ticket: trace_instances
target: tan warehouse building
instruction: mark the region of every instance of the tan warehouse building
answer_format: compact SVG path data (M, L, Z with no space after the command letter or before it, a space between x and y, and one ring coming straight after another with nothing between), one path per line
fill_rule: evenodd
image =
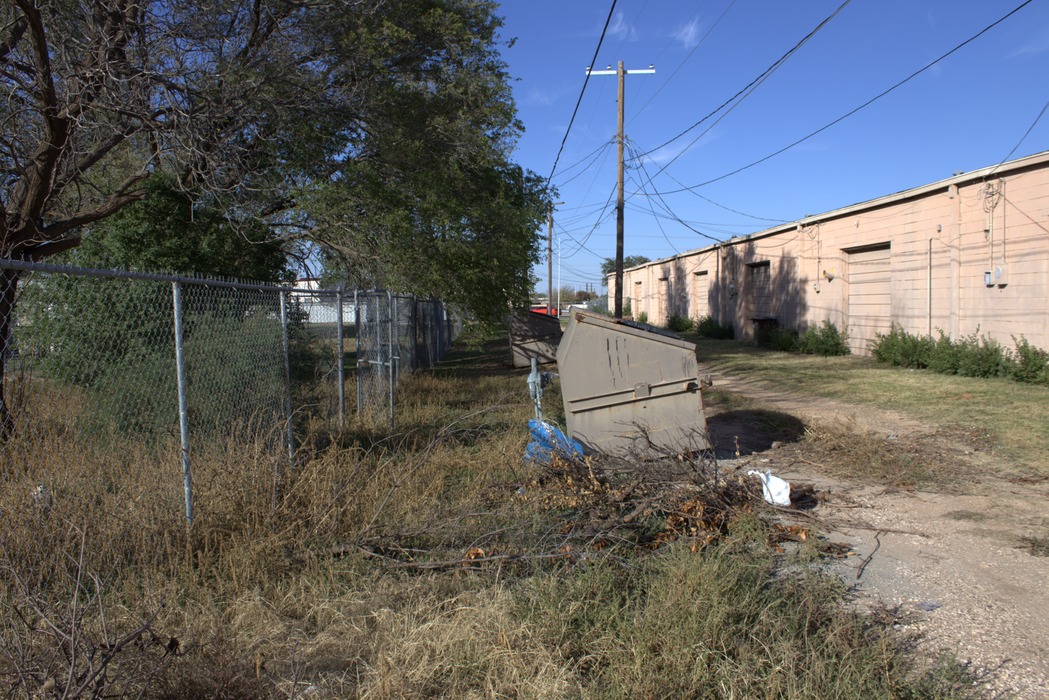
M869 355L868 342L895 323L912 334L935 334L938 328L955 339L978 330L1012 348L1012 336L1024 336L1033 345L1049 349L1049 151L814 216L624 271L624 300L629 299L634 316L645 311L651 324L664 325L671 314L696 318L709 314L721 322L734 324L737 338L753 337L755 328L771 323L802 330L827 320L848 331L852 352ZM614 294L615 278L609 277L610 294Z

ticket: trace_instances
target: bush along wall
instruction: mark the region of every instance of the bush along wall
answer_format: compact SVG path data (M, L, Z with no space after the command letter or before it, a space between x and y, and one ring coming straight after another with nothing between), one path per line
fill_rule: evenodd
M887 334L876 334L876 339L870 343L871 352L878 361L895 366L932 370L939 373L973 377L1003 377L1026 383L1049 386L1049 352L1033 346L1022 336L1012 336L1016 350L1011 350L994 339L979 334L979 327L971 334L954 341L939 328L937 338L909 334L894 323Z
M820 326L810 326L803 335L797 329L776 327L756 338L759 346L772 350L829 356L847 355L851 352L847 342L847 334L841 331L830 321L825 320Z
M734 327L731 323L727 324L721 324L709 314L694 320L694 331L701 337L715 339L734 339L735 335Z
M692 320L686 316L672 315L667 319L667 330L676 333L686 333L692 331L694 325Z

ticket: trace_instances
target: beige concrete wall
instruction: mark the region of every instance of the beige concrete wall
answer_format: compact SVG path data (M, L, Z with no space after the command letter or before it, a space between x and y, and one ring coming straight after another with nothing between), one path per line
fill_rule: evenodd
M979 331L1011 347L1020 334L1037 347L1049 348L1049 153L1044 153L831 212L626 271L623 283L635 318L644 311L650 322L663 326L671 313L697 318L709 314L736 327L737 337L753 337L754 316L773 315L780 325L804 330L827 319L841 328L850 326L850 260L856 270L865 250L887 243L890 247L884 327L894 322L913 334L938 334L938 328L955 339ZM768 263L770 295L765 299L756 285L754 271ZM983 273L1000 266L1007 276L1007 284L985 285ZM865 354L867 348L856 345L854 352Z

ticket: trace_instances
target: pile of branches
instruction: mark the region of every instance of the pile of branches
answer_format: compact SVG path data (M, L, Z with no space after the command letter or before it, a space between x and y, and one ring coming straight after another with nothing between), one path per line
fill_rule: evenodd
M661 448L645 441L644 449L613 455L600 454L583 457L556 456L535 464L530 478L522 482L508 482L489 487L483 494L484 508L435 520L409 531L377 535L345 547L333 548L328 554L359 552L384 560L385 567L427 570L460 568L507 573L516 568L521 574L552 563L573 562L599 557L634 559L680 539L690 543L694 552L725 537L736 519L756 516L766 521L772 546L812 538L811 518L804 524L783 523L778 516L799 512L794 509L773 508L764 502L760 481L739 470L721 470L712 450L677 450ZM811 505L817 503L809 487L796 490L796 494Z

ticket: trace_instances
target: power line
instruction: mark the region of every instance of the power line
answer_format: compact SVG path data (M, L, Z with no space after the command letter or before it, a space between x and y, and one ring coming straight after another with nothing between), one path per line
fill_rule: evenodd
M731 7L735 4L736 0L732 0L729 5L705 34L667 79L655 92L649 100L637 111L628 124L632 123L670 81L691 57L714 29L720 22Z
M716 238L698 230L688 225L675 214L660 194L657 193L656 196L662 204L665 211L678 222L694 232L715 242L720 242L720 239ZM640 160L641 165L640 166L645 175L648 179L647 182L652 182L652 177L648 176L647 170L644 165L644 161ZM678 252L676 247L674 252ZM662 232L662 228L660 225L660 229ZM666 237L665 232L663 232L665 237ZM669 239L667 241L669 244Z
M588 158L592 157L591 164L572 177L562 182L558 182L558 186L562 186L566 185L585 174L593 165L596 160L603 155L601 151L605 151L604 155L607 157L607 149L612 146L613 142L612 140L606 142L603 146L593 153Z
M846 0L833 14L829 16L792 48L746 86L714 110L684 131L661 145L636 157L641 158L659 150L681 138L707 120L712 117L745 93L749 94L789 58L796 52L824 26L840 12L852 0ZM672 160L659 171L661 172L674 161Z
M778 155L824 131L856 113L909 81L951 55L1010 17L1034 0L1027 0L1025 2L969 39L965 41L901 81L851 111L819 129L775 152L754 162L718 177L690 187L686 187L680 190L673 190L663 194L669 194L684 191L688 191L714 183L753 167Z
M690 193L717 207L745 217L761 221L766 221L776 223L787 223L789 220L776 219L754 216L728 207L713 201L708 198L690 190ZM672 176L667 174L669 178L678 184L684 187L682 183Z
M1049 107L1049 102L1047 102L1031 126L1010 153L985 177L990 177L1003 164L1010 159L1015 152L1031 132Z
M558 162L570 132L589 79L589 72L588 72L575 107L563 140L556 157L548 181L552 180ZM593 58L590 65L594 65L610 21L613 15L617 0L613 0L608 17L602 32Z
M562 175L572 170L598 154L614 142L610 139L589 154L585 156L572 165L567 167L558 173L555 174Z

